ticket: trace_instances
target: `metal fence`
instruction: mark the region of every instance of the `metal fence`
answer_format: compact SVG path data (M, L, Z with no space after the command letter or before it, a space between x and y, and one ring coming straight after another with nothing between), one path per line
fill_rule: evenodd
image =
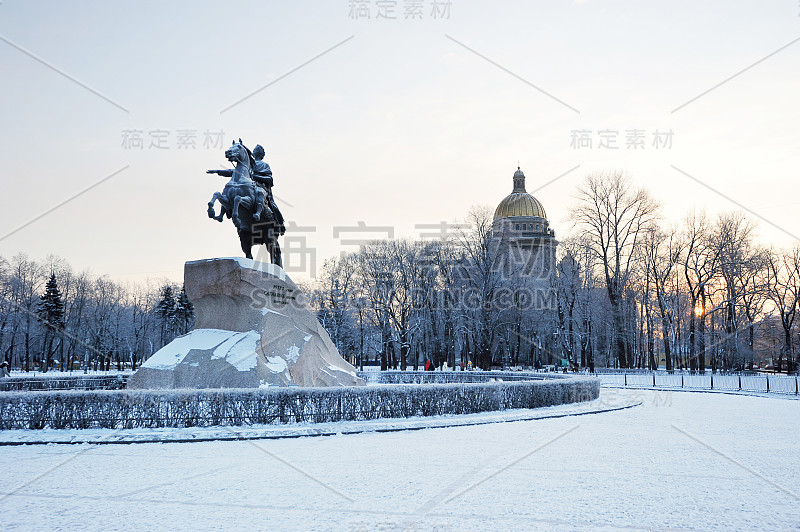
M641 373L620 372L622 373L600 373L596 375L603 386L618 386L636 388L660 388L710 390L735 391L788 394L797 395L800 390L800 378L795 376L760 374L715 374L711 373L699 374L676 373L672 374L659 372Z

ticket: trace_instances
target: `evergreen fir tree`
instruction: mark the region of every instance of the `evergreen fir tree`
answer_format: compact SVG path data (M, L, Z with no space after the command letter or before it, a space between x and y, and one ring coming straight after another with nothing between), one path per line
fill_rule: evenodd
M194 322L195 315L193 305L186 294L185 290L185 286L183 286L178 296L174 313L176 326L178 334L182 335L187 333L192 326Z
M43 344L45 359L44 371L49 370L51 366L52 350L52 345L57 333L65 328L64 318L64 306L54 273L51 273L51 277L47 283L45 293L41 296L37 314L39 319L45 326L45 336Z
M170 334L174 324L175 318L176 302L172 286L168 285L163 285L161 292L161 298L156 307L156 311L161 321L161 345L167 345L167 338Z

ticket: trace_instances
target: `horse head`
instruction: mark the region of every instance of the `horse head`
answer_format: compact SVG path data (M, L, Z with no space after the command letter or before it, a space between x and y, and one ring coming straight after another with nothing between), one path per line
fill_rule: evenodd
M225 157L231 162L238 165L240 164L245 165L249 174L255 166L255 160L250 150L242 144L241 138L237 141L232 141L232 145L225 152Z

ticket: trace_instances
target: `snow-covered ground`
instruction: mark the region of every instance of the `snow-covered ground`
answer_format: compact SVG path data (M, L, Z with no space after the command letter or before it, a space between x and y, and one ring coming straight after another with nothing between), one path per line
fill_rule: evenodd
M45 445L0 447L0 461L3 465L0 526L6 529L97 529L430 530L638 530L796 530L800 524L800 446L798 436L800 401L771 397L660 391L603 389L602 394L629 394L628 400L642 400L642 406L600 414L423 430L267 440L113 445Z

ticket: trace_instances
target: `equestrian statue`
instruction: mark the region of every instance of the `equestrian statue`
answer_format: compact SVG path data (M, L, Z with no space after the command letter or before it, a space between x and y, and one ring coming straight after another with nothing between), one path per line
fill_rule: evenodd
M208 216L220 222L226 217L232 220L237 230L242 250L247 258L252 259L252 246L264 244L270 255L272 263L282 267L281 252L277 237L284 235L285 231L284 219L277 206L272 193L273 179L272 172L269 166L263 159L266 151L258 144L252 152L238 139L224 152L227 159L236 166L232 169L220 170L208 170L207 173L230 178L221 192L215 192L208 204ZM216 215L215 204L218 200L220 204L220 212Z

